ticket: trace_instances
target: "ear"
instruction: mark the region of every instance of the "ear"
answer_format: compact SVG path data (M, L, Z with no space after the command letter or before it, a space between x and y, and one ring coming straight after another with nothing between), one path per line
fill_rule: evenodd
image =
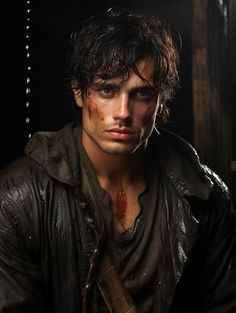
M73 94L76 104L78 107L82 107L83 106L83 102L81 89L79 89L78 82L77 80L72 80L71 83L72 90Z

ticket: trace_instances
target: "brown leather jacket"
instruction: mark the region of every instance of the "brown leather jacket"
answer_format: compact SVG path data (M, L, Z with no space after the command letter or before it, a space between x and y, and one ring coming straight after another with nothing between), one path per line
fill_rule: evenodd
M0 180L0 312L19 313L55 312L60 313L99 312L97 301L97 288L95 283L96 271L103 240L103 222L100 214L86 204L86 200L81 192L79 157L76 147L78 128L75 124L70 124L58 132L38 133L27 143L26 156L18 160L1 171ZM160 134L153 134L149 144L158 146L158 157L166 180L165 203L161 216L161 234L162 246L160 262L155 282L153 313L225 313L236 312L236 277L234 247L235 219L226 185L210 170L201 164L194 149L182 139L164 130L160 130Z

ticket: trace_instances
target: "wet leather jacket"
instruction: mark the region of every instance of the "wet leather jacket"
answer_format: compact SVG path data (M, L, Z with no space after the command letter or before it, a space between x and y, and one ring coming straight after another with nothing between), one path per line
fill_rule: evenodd
M76 147L78 132L78 125L71 123L59 132L36 133L25 148L26 156L18 160L1 171L0 180L0 313L44 313L49 312L60 313L99 312L97 302L96 271L104 236L102 219L95 210L87 205L86 200L81 192L79 157ZM164 196L164 207L161 214L161 230L162 250L154 287L154 313L225 313L236 312L236 279L234 247L235 219L231 204L227 187L211 170L201 164L194 149L182 139L164 130L160 130L160 134L153 134L149 142L157 146L158 156L167 185Z

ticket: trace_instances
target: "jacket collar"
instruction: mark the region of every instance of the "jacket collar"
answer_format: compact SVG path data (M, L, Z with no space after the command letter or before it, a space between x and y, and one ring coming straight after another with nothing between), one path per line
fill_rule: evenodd
M195 149L187 142L182 138L164 129L160 129L157 135L152 136L150 144L156 147L156 148L162 169L176 188L180 195L185 196L194 196L204 200L208 199L210 193L213 185L213 183L207 174L206 166L200 163L199 157Z
M79 127L74 123L69 123L64 128L59 131L53 132L36 132L33 136L28 142L25 148L25 154L34 160L38 163L47 171L49 175L57 180L72 186L78 186L80 183L80 171L78 159L79 155L77 149L77 141L79 134Z

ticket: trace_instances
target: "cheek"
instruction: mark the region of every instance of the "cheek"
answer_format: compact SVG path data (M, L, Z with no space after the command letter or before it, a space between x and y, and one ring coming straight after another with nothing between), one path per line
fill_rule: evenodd
M91 93L88 93L88 97L86 102L86 106L84 107L85 111L84 113L88 115L88 119L91 119L89 120L96 118L99 114L98 108L98 104L92 99L93 97L89 94Z
M91 119L92 115L92 112L91 107L88 102L88 105L87 110L89 119Z
M94 126L100 122L103 122L105 119L106 113L101 109L101 105L95 101L91 100L88 100L86 104L86 107L85 112L87 112L87 117L93 124L94 122Z
M139 111L137 117L138 115L138 119L141 123L143 127L150 126L152 126L155 121L156 112L156 108L152 106L151 106Z
M110 120L111 120L113 115L112 106L113 108L112 103L105 102L98 99L98 97L94 96L93 92L88 92L86 102L84 105L84 112L85 118L89 120L90 122L94 123L94 126L100 123L106 123Z

